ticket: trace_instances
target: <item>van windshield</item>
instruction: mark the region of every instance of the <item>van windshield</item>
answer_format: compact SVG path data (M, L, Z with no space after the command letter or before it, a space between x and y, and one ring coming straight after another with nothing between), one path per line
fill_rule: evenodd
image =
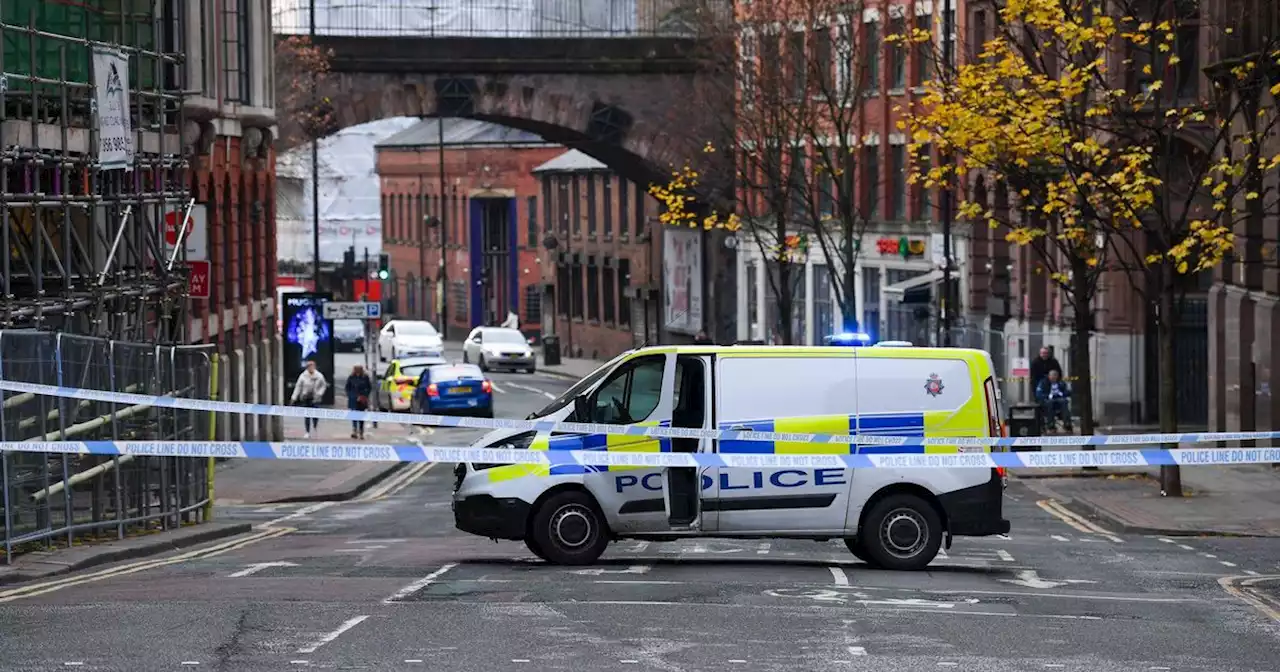
M625 353L604 364L586 377L581 379L571 387L545 407L529 415L527 419L540 418L556 412L568 405L577 397L594 385L620 362Z

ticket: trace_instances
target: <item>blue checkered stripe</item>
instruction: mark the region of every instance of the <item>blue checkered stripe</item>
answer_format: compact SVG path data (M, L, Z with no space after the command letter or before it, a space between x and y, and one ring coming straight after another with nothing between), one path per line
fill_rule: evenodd
M914 439L919 440L925 438L925 422L923 413L901 414L869 414L848 416L848 434L853 437L863 438ZM744 440L740 439L720 439L717 452L733 454L771 454L775 452L775 441ZM858 454L877 454L894 453L921 454L925 452L925 443L921 441L913 445L907 444L890 445L856 444L850 446L850 452ZM741 427L753 432L778 433L776 419L757 419L759 420L720 422L718 427L722 435L736 435L729 429ZM803 441L806 435L798 435L791 441ZM955 445L953 441L947 445Z
M1197 444L1236 441L1280 441L1280 431L1177 433L1129 435L1025 437L1009 438L985 437L924 437L905 427L893 430L862 425L858 432L845 434L796 433L677 428L666 426L624 426L537 420L495 419L295 407L167 397L0 380L0 391L126 404L211 412L294 418L309 418L346 421L359 420L392 424L409 424L489 430L495 429L548 432L554 431L596 435L650 436L656 438L693 438L721 440L727 443L765 442L804 442L828 444L849 444L863 446L857 453L872 454L885 451L867 450L868 445L889 448L892 453L920 453L923 446L1008 447L1064 446L1138 446L1158 444ZM740 424L771 426L767 421Z
M608 435L600 434L555 434L548 439L548 452L559 454L570 454L576 451L609 451ZM550 475L576 475L610 471L611 465L597 465L583 464L575 460L551 462ZM672 440L668 438L658 438L659 453L672 453ZM669 419L658 422L658 427L669 428L671 423ZM643 435L638 435L634 440L639 441ZM623 445L630 442L618 442ZM616 467L624 465L612 465Z
M340 443L336 444L243 442L56 441L52 442L0 442L0 452L28 452L209 458L288 459L405 462L422 462L563 465L577 465L588 468L566 473L588 473L611 467L847 468L1006 468L1129 467L1133 466L1255 464L1280 462L1280 448L1234 449L1167 449L1147 448L1126 450L931 454L907 453L869 453L794 455L789 454L634 452L598 450L521 450L391 444Z

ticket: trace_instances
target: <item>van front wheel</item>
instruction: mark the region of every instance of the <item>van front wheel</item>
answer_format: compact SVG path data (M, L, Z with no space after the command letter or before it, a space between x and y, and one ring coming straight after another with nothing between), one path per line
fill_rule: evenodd
M602 555L608 544L609 540L605 522L588 495L579 491L566 491L553 496L543 503L533 516L530 533L533 541L542 551L541 557L554 564L569 565L588 565L593 563Z
M876 568L874 561L869 557L858 538L846 538L844 541L849 551L859 560Z
M936 556L942 542L943 534L941 519L931 504L918 496L910 494L895 494L881 500L872 509L865 520L865 526L860 532L858 544L871 564L893 570L919 570L925 568Z

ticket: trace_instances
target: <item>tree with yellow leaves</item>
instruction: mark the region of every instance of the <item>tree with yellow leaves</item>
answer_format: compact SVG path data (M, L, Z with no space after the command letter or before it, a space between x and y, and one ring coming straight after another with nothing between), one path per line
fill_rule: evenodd
M880 56L881 36L856 34L865 25L863 3L838 0L784 0L737 5L732 21L700 24L706 71L714 73L695 108L719 121L723 135L735 138L733 147L708 146L692 163L703 164L708 155L732 151L734 202L732 216L692 206L699 170L688 165L674 172L671 182L653 187L650 193L668 205L664 223L741 230L740 236L755 246L766 263L768 290L777 309L765 330L789 345L797 338L794 315L808 252L820 249L827 260L833 293L847 329L855 328L854 274L862 235L870 221L871 195L882 176L877 174L856 182L868 90L879 87L865 59ZM779 30L779 26L806 26L806 30ZM717 16L709 9L691 15ZM862 36L866 48L854 48Z
M1073 373L1088 372L1087 346L1098 274L1108 269L1128 272L1133 290L1147 297L1158 334L1159 414L1162 432L1177 431L1177 354L1174 345L1184 298L1200 274L1219 265L1232 252L1241 217L1251 215L1236 202L1266 201L1258 175L1276 169L1276 160L1259 155L1260 140L1274 131L1274 114L1264 125L1246 102L1225 92L1258 79L1278 63L1275 43L1255 46L1257 57L1218 71L1212 88L1192 64L1207 42L1210 54L1218 54L1234 26L1224 18L1201 15L1198 3L1181 0L1006 0L995 13L995 31L980 45L969 45L976 57L943 76L929 90L908 125L916 142L931 142L957 157L957 164L934 167L919 179L956 185L977 171L1008 186L1017 202L1011 217L972 199L962 202L960 212L974 223L1002 229L1010 242L1033 249L1064 292L1075 314L1076 346L1072 354ZM1181 495L1180 476L1175 466L1162 468L1162 489L1171 496ZM1244 133L1238 130L1246 116L1254 123Z

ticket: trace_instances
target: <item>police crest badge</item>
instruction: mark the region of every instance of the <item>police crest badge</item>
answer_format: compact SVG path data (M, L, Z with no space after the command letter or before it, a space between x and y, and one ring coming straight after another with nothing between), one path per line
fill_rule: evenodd
M935 373L930 375L925 384L924 389L931 397L936 397L940 396L945 388L942 379Z

